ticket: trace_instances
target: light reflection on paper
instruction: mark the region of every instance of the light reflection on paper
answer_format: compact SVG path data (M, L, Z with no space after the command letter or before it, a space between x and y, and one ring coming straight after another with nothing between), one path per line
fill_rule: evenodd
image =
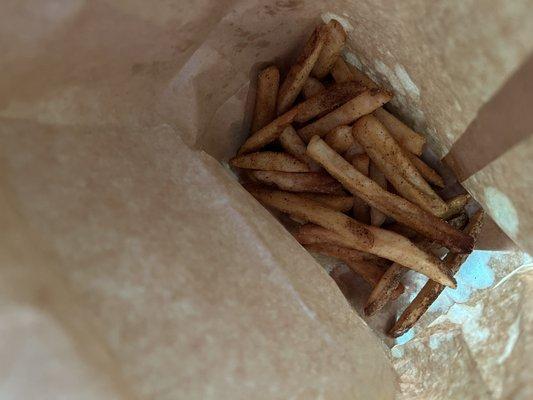
M402 345L408 342L409 341L414 337L414 333L412 329L410 329L402 335L397 338L396 337L395 343L398 345Z
M472 332L477 331L476 334L485 335L489 333L478 329L475 323L479 314L482 310L478 307L465 305L477 291L493 287L496 281L494 272L490 266L491 263L496 263L511 254L507 251L475 250L461 267L459 271L455 276L457 281L457 289L446 288L443 292L427 311L440 314L440 315L431 325L437 324L446 320L459 325L467 332ZM403 335L395 339L395 345L400 346L410 341L414 336L414 331L411 329ZM523 257L523 264L531 263L532 258L524 252ZM395 346L394 354L398 357L402 352ZM410 295L410 302L417 294L418 291Z
M483 250L476 250L471 254L455 276L457 283L457 289L446 288L443 292L430 308L430 312L447 312L454 303L465 303L471 298L473 291L483 289L490 287L494 284L494 273L488 264L493 257L501 257L508 253L504 252L499 252Z

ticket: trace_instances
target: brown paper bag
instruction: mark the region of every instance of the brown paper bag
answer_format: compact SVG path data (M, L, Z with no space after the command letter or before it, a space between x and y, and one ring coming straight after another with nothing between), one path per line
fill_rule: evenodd
M439 157L447 156L467 188L511 239L525 250L533 248L528 198L532 184L528 171L533 145L517 124L496 149L486 145L480 154L468 147L502 133L471 124L495 108L487 100L512 95L505 83L516 82L533 48L532 10L527 1L488 1L482 4L366 1L354 2L253 1L155 2L66 1L42 2L27 0L6 5L1 15L0 136L0 341L1 375L0 397L29 398L280 398L376 399L409 398L527 398L532 389L529 372L531 349L530 259L513 244L504 251L475 253L465 270L462 290L442 297L448 302L429 314L416 330L387 349L380 340L382 329L416 292L418 276L397 304L378 319L365 322L356 314L363 290L340 264L332 270L349 302L323 268L294 241L283 227L239 186L223 165L247 134L256 70L273 60L284 68L319 19L338 18L349 32L349 46L344 56L396 93L393 110L424 134ZM501 235L490 246L503 249Z

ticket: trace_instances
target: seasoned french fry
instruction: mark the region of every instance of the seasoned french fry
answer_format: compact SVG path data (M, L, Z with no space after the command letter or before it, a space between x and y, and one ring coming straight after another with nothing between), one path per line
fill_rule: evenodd
M367 75L361 72L347 63L342 57L338 57L331 71L331 73L335 82L339 83L351 81L355 81L359 82L369 89L375 89L379 86L371 80Z
M332 68L331 73L335 82L340 83L348 82L355 80L353 75L351 71L348 67L345 61L342 57L338 57Z
M346 63L347 67L351 71L352 75L352 80L358 81L368 88L373 89L380 87L367 75L361 71L353 65L348 63Z
M368 262L354 261L344 261L346 265L365 280L372 288L376 284L374 276L370 274L376 270L373 267L374 265ZM403 293L405 289L403 283L398 283L398 284L391 294L391 300L395 300Z
M306 192L328 194L343 194L342 186L335 179L324 173L311 172L307 173L291 173L272 171L250 171L249 174L256 180L264 184L277 186L279 189L295 192Z
M392 299L394 291L400 283L400 279L408 269L397 263L393 263L382 276L379 282L376 283L365 305L364 310L365 315L371 316L379 311Z
M297 113L297 108L294 108L276 119L250 136L241 147L238 152L239 155L252 152L258 150L269 143L277 139L281 133L284 126L293 122L293 120Z
M347 257L369 261L381 267L387 268L390 264L390 262L376 255L354 249L351 241L336 233L317 225L308 223L298 228L293 234L296 239L303 245L312 245L317 244L332 245L344 249L346 257Z
M367 300L364 311L367 316L370 316L381 310L393 297L394 291L403 276L408 269L397 263L393 263L382 276L380 281L376 285ZM433 253L436 255L437 251L441 249L439 245L427 239L419 239L415 241L419 247L425 251ZM462 215L448 222L456 229L463 229L467 222L467 218L466 214L462 214Z
M365 280L371 287L375 287L382 278L384 271L382 268L372 262L367 260L363 257L356 255L352 255L353 250L329 244L310 244L304 246L308 251L325 255L336 258L342 261ZM396 299L404 290L403 284L398 283L391 293L391 298Z
M364 175L368 177L369 173L370 160L367 154L359 154L355 156L354 156L351 161L353 166L360 172Z
M340 259L357 274L360 275L372 288L378 282L384 271L377 266L367 261L359 260L344 260ZM333 256L317 249L309 246L305 247L310 251L326 255ZM402 287L397 290L403 292L404 289L402 284Z
M351 209L353 205L353 196L339 195L318 194L312 193L298 193L300 197L316 201L336 211L345 212Z
M324 136L324 139L328 145L340 154L345 153L348 149L354 145L354 139L352 133L352 128L346 125L342 125L335 128L330 132Z
M418 233L412 229L402 224L396 222L386 226L386 229L397 233L410 239L412 239L418 236ZM464 212L455 217L447 222L456 229L460 229L466 224L467 220L466 214ZM463 208L459 209L457 207L457 211L451 214L445 218L447 219L465 210Z
M375 266L376 272L374 275L376 280L372 283L377 283L385 270L383 267L383 261L381 265L375 262L370 256L376 257L374 255L353 249L336 245L334 244L323 242L306 243L305 239L303 242L298 241L306 248L314 252L337 258L342 261L363 261L371 263ZM303 228L313 224L307 224L299 227L300 231ZM298 233L294 236L298 240L299 238Z
M443 179L435 170L430 167L422 160L414 154L408 151L405 151L405 154L410 161L413 165L419 172L426 181L439 187L444 188L445 184Z
M297 223L301 225L307 224L308 222L307 220L300 218L297 217L292 215L288 215L290 219Z
M412 239L418 236L418 233L414 230L402 224L396 222L386 226L385 229L395 232L410 239Z
M308 199L313 200L336 211L345 212L351 209L353 204L353 198L350 196L307 193L298 193L299 197ZM309 222L302 218L297 217L292 215L288 215L291 219L300 224L305 224Z
M327 244L309 244L304 246L308 251L325 255L339 259L351 267L354 266L353 270L372 286L378 282L383 274L383 269L362 257L355 257L350 253L354 250Z
M414 154L420 156L422 153L426 140L424 136L416 132L394 116L382 108L381 108L374 111L374 116L379 120L402 147Z
M372 161L369 168L369 177L381 187L382 189L387 190L387 182L384 174L378 169ZM386 215L374 207L371 207L370 212L371 225L380 227L384 223L386 219Z
M344 154L344 158L349 162L351 162L354 157L361 154L365 154L363 147L357 142L355 140L353 143Z
M408 226L425 236L438 242L454 251L461 252L468 252L472 251L473 241L471 237L455 229L439 218L424 210L418 206L398 196L384 190L376 183L359 172L318 137L314 137L308 145L307 150L309 156L322 166L348 190L361 198L370 205L375 207L387 215Z
M326 37L325 25L321 25L315 29L309 40L307 42L302 52L297 58L295 63L290 69L279 90L277 102L277 111L278 115L285 113L292 105L300 92L316 62L323 47Z
M255 105L254 112L252 121L251 132L254 133L272 122L276 116L276 102L278 94L280 76L279 69L275 66L269 66L260 72L258 78Z
M449 211L442 216L443 219L447 219L463 211L466 205L470 199L470 194L463 194L455 197L447 201L448 210Z
M368 115L359 119L353 126L353 134L356 140L362 145L369 156L376 165L383 173L387 179L402 196L416 204L438 216L443 215L447 210L447 205L433 190L416 169L405 155L405 153L395 140L390 135L384 126L373 115Z
M315 135L322 136L338 126L350 124L362 116L370 113L390 100L392 96L390 92L379 89L373 89L371 90L366 90L357 96L318 120L298 130L298 133L306 143Z
M341 55L336 60L330 72L335 82L340 83L348 82L356 80L354 75Z
M304 123L320 115L331 111L362 93L365 89L363 86L356 82L349 82L345 83L332 85L314 96L297 105L298 112L294 120L299 123Z
M324 45L316 62L312 70L313 75L320 79L325 77L329 73L338 57L345 43L347 35L342 26L338 21L332 19L326 26L326 36Z
M358 197L354 195L353 200L353 214L355 219L360 222L367 224L370 222L369 208L368 204ZM354 167L355 168L364 175L368 177L369 171L369 159L368 155L364 154L358 154L352 158L351 162Z
M395 233L378 228L362 224L340 212L332 210L315 201L303 199L292 193L277 191L271 191L258 188L250 187L249 192L261 202L278 210L314 223L334 231L348 239L352 242L352 246L359 250L368 252L399 263L423 274L436 281L455 288L455 282L448 275L437 258L419 249L407 239Z
M310 77L309 77L304 84L303 89L302 87L302 92L305 98L308 99L314 96L324 90L325 90L325 86L318 80L316 78Z
M400 317L389 331L388 334L393 337L399 337L413 327L413 326L427 310L440 294L444 290L443 286L433 281L428 281L408 307L404 311ZM473 215L464 231L465 233L470 235L475 241L479 235L482 226L484 213L481 209ZM468 258L468 254L455 254L450 252L445 258L444 262L448 270L453 274L457 273L460 267Z
M309 166L312 171L318 171L322 168L312 160L306 153L306 146L302 139L299 136L291 125L287 125L283 130L279 138L281 145L283 149L296 158L301 161L305 163Z
M310 171L309 166L289 154L267 151L259 152L246 154L232 158L229 162L232 166L245 169L249 169L269 171L292 172L306 172Z

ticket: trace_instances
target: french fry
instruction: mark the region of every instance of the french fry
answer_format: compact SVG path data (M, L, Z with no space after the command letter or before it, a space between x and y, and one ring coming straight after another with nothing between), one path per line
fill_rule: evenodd
M469 195L461 195L454 198L447 202L450 211L447 215L443 216L443 219L446 219L451 226L457 229L462 229L466 223L468 219L464 211L464 206L469 199ZM396 222L386 226L386 229L397 233L410 239L416 238L418 235L418 233L410 228L402 224ZM456 218L449 219L454 216Z
M330 245L344 249L345 255L347 257L369 261L381 267L387 268L390 264L389 261L376 255L354 249L351 241L336 233L314 224L308 223L298 228L293 234L297 241L303 245L313 245L317 244Z
M364 175L368 177L369 173L370 160L367 154L358 154L352 158L351 162L354 167L355 168Z
M360 76L356 76L353 71L349 67L345 60L341 57L338 57L335 62L331 70L331 74L336 83L340 83L353 81L357 81L371 89L378 87L365 75L360 73Z
M344 154L344 158L349 162L351 162L354 157L361 154L365 154L363 147L357 142L355 140L353 143Z
M362 223L367 224L370 222L369 210L369 206L362 200L359 197L355 196L353 198L353 206L352 210L354 218L358 221Z
M360 222L367 224L370 222L369 208L368 204L358 197L354 195L353 198L353 214L355 219ZM364 154L358 154L352 158L351 162L354 167L355 168L364 175L368 177L369 169L369 159L368 155Z
M370 90L365 90L357 96L318 120L298 130L298 133L306 143L315 135L322 136L330 131L340 125L347 125L363 116L372 112L390 100L392 96L390 92L379 89L374 89Z
M258 188L250 187L249 192L261 202L268 206L311 222L338 233L351 241L353 247L358 250L365 251L396 262L421 273L438 282L455 288L455 281L449 277L437 258L419 249L407 239L395 233L378 228L362 224L340 212L332 210L315 201L301 198L290 192L272 191Z
M331 111L362 93L365 89L363 86L356 82L346 82L348 83L334 84L312 97L297 105L298 112L294 120L299 123L304 123L320 115Z
M313 200L326 206L336 211L345 212L351 209L353 205L353 196L339 195L318 194L312 193L299 193L298 196L308 199Z
M373 261L375 260L367 256L373 256L371 254L325 242L306 243L304 239L303 243L299 241L304 247L314 252L336 258L342 261L363 261L374 264L375 268L373 283L377 283L385 270L381 261L381 265ZM298 228L300 229L313 224L307 224ZM298 240L298 234L294 237ZM379 260L375 255L374 257Z
M357 274L360 275L372 288L379 281L380 277L383 273L381 269L375 265L367 261L351 260L341 260L351 269ZM308 251L324 254L324 253L315 248L306 247ZM404 287L403 286L396 289L400 292L398 296L404 291Z
M426 142L426 140L424 136L414 131L401 121L384 109L381 108L374 111L374 115L385 127L389 132L403 148L418 156L422 155L423 148Z
M378 169L372 161L369 168L369 177L381 187L382 189L387 190L387 182L384 174ZM371 207L370 212L371 225L380 227L384 223L386 219L386 215L374 207Z
M308 222L307 220L300 218L297 217L292 215L288 215L290 219L297 223L301 225L307 224Z
M342 26L338 21L332 19L325 27L326 34L325 43L315 64L312 70L313 75L320 79L325 77L329 73L338 57L345 43L347 35Z
M386 191L373 181L359 172L343 158L318 137L314 137L307 146L307 154L321 165L349 191L360 197L370 205L375 207L387 215L412 228L421 234L436 241L451 250L459 252L468 252L472 251L473 241L471 237L455 229L439 218L405 199Z
M246 154L234 157L229 162L232 166L245 169L249 169L269 171L292 172L306 172L310 171L309 166L289 154L267 151L259 152Z
M447 219L463 211L464 211L466 205L470 199L470 194L463 194L455 197L447 201L448 210L449 211L442 216L443 219Z
M333 149L340 154L345 153L348 149L354 145L354 139L352 133L352 128L346 125L342 125L335 128L330 132L324 136L324 139L329 146Z
M332 68L331 73L335 82L340 83L349 82L355 80L353 75L351 71L348 67L345 61L342 57L338 57Z
M418 236L418 233L412 229L402 224L396 222L386 226L386 229L397 233L410 239L412 239ZM462 208L458 209L458 206L454 206L456 211L449 215L444 217L448 219L456 214L461 213L456 217L448 221L448 223L457 229L462 228L466 223L467 219L466 214L460 212L465 210ZM450 204L450 202L447 203Z
M331 73L335 81L335 82L339 83L351 81L356 81L360 83L366 87L370 89L375 89L380 87L366 75L353 66L349 64L340 56L336 61L332 69Z
M304 246L308 251L325 255L336 258L342 261L365 280L372 288L382 279L384 271L381 267L361 257L353 257L351 253L353 250L328 244L310 244ZM404 286L399 282L396 287L392 291L391 298L395 299L404 292Z
M369 261L361 257L354 257L349 253L353 250L328 244L310 244L304 246L308 251L325 255L339 259L351 267L354 266L353 270L372 286L378 282L383 274L383 269Z
M352 80L358 81L368 88L372 89L380 87L366 74L361 71L353 65L348 63L346 63L346 64L348 68L351 72L353 77Z
M277 102L277 111L278 115L285 113L292 105L300 92L316 62L323 47L327 35L326 34L325 26L321 25L315 29L311 36L304 47L302 52L297 58L295 63L290 69L279 90Z
M369 156L376 165L383 173L387 179L402 196L416 204L438 216L443 215L447 210L447 205L433 190L416 169L405 155L405 153L380 122L373 115L368 115L359 119L353 126L353 134L356 140L362 145Z
M380 281L375 286L366 302L364 310L365 315L369 316L373 315L382 309L389 301L393 299L394 292L403 275L407 272L408 269L397 263L393 263L382 276ZM425 251L435 253L440 250L440 246L430 240L424 239L420 239L414 242ZM463 229L467 222L466 214L462 214L462 215L448 222L456 229Z
M391 299L392 301L394 291L400 283L400 281L407 269L400 264L394 262L383 274L379 282L376 283L369 297L366 302L364 309L363 309L366 316L371 316L380 311Z
M283 130L279 138L281 145L285 151L293 156L299 160L305 163L309 166L312 171L318 171L322 168L316 164L306 153L306 146L302 139L299 136L291 125L287 125Z
M252 152L260 149L278 138L281 133L284 126L292 123L297 113L297 108L295 108L280 116L269 124L252 134L239 149L238 154L239 155Z
M255 105L251 128L251 132L254 133L272 122L276 116L276 102L278 94L280 76L279 69L275 66L270 66L259 72L257 87Z
M310 77L309 77L304 84L302 91L303 94L305 99L309 99L309 98L314 96L324 90L325 90L325 86L318 80L316 78Z
M353 199L351 196L337 195L318 194L312 193L306 193L302 192L297 194L299 197L308 199L313 200L336 211L345 212L351 209L353 204ZM289 215L290 218L296 222L303 225L309 222L303 218L299 218L293 215Z
M410 161L413 165L419 172L426 181L439 187L444 189L445 185L443 178L434 170L430 167L421 159L414 154L408 151L405 151L405 154Z
M305 173L291 173L272 171L250 171L249 173L252 178L264 184L277 186L280 189L295 192L306 192L328 194L343 194L342 185L330 176L324 173L313 172Z
M414 230L402 224L395 222L385 227L386 229L397 233L410 239L412 239L418 236L418 233Z
M399 337L413 327L414 325L433 303L445 288L443 286L433 281L428 281L415 298L405 310L388 333L391 337ZM482 226L484 213L480 210L472 216L464 232L470 235L475 241L479 235ZM444 262L448 270L453 274L457 273L460 267L468 258L468 254L458 254L450 253L445 257Z

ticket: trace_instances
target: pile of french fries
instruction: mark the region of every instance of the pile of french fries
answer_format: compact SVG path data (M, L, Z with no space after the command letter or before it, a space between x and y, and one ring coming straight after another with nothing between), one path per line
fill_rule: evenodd
M364 74L345 62L341 55L347 36L341 24L334 20L315 29L280 85L280 70L274 65L260 71L250 136L230 161L231 166L239 169L245 188L265 206L286 214L299 224L292 234L309 251L335 257L344 262L373 288L363 311L370 317L405 291L400 279L409 268L428 277L427 283L387 333L397 338L415 324L446 286L456 288L454 275L473 249L484 216L481 210L468 219L464 210L469 198L466 194L444 201L433 188L444 188L443 178L420 158L426 142L425 137L410 128L382 107L394 97L391 92L380 87Z

